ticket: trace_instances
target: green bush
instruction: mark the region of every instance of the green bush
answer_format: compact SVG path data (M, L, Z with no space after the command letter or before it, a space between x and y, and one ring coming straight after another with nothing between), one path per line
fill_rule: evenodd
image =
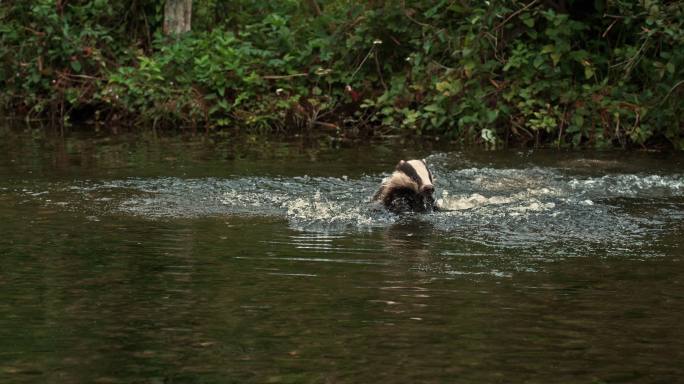
M336 135L385 134L437 135L461 142L495 147L509 143L597 147L665 144L683 149L684 37L684 3L664 0L528 1L374 1L368 2L318 1L316 10L311 1L256 2L211 0L194 3L193 32L177 39L161 36L162 3L129 1L42 1L0 3L0 85L5 89L0 99L5 108L24 115L48 117L67 124L72 116L88 116L113 123L133 122L143 126L188 126L209 129L250 129L292 132L319 128Z

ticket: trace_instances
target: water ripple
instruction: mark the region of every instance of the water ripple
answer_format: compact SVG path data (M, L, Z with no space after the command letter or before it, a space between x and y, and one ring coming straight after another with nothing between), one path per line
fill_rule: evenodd
M642 246L652 235L683 215L684 177L679 174L615 174L579 177L566 174L561 170L550 168L477 168L451 169L446 164L445 155L440 154L427 159L432 163L438 189L438 203L448 211L427 215L411 215L397 216L376 208L369 201L384 175L370 175L355 179L344 177L247 177L223 179L217 178L135 178L105 181L81 181L68 184L26 185L17 192L27 198L68 209L84 211L91 217L113 214L133 215L150 219L190 218L227 215L255 215L283 217L292 228L308 233L298 238L271 241L285 241L300 249L336 252L343 248L335 245L336 236L349 231L367 231L413 221L421 222L447 237L498 247L535 247L544 243L563 245L570 249L601 244L618 249L623 242Z

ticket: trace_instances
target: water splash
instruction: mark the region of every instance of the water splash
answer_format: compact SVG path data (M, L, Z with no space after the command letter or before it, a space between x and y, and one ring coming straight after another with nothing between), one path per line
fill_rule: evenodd
M108 181L85 181L64 185L52 184L44 188L23 188L25 196L52 204L62 204L63 209L86 210L90 217L113 214L133 215L150 219L192 218L227 215L256 215L284 217L294 229L330 233L384 228L406 221L419 221L439 232L442 236L500 247L536 247L540 244L555 244L559 247L574 248L599 244L618 246L623 243L639 244L673 220L682 216L682 204L672 203L664 212L662 207L641 205L636 211L630 200L664 201L684 197L684 179L683 175L621 174L580 177L568 175L557 169L535 167L518 169L480 168L449 169L447 156L440 154L427 159L432 165L439 193L438 204L447 211L433 214L396 216L375 207L369 201L385 174L351 179L344 177L247 177L226 179L212 178L185 179L181 178L137 178Z

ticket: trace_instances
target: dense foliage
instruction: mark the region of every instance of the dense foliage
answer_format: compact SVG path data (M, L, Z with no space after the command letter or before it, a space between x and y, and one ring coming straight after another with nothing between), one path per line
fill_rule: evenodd
M67 124L74 119L92 119L112 126L132 122L143 125L288 131L320 129L339 135L411 133L443 136L454 140L495 146L511 142L581 146L669 145L684 149L684 2L661 0L550 0L502 1L434 0L353 2L340 0L255 2L244 0L193 2L193 31L176 39L162 35L163 2L127 0L16 0L0 2L0 101L6 110L31 117L45 117Z

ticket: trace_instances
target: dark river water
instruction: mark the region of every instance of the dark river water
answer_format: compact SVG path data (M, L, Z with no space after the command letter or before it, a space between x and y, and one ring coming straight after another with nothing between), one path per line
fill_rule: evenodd
M110 138L75 133L64 139L36 131L23 133L0 128L0 383L684 383L684 156L675 153L569 152L554 150L461 151L444 144L389 143L332 145L324 140L316 143L270 141L263 138L121 136ZM373 209L368 199L401 158L426 158L436 177L437 195L448 212L397 216Z

